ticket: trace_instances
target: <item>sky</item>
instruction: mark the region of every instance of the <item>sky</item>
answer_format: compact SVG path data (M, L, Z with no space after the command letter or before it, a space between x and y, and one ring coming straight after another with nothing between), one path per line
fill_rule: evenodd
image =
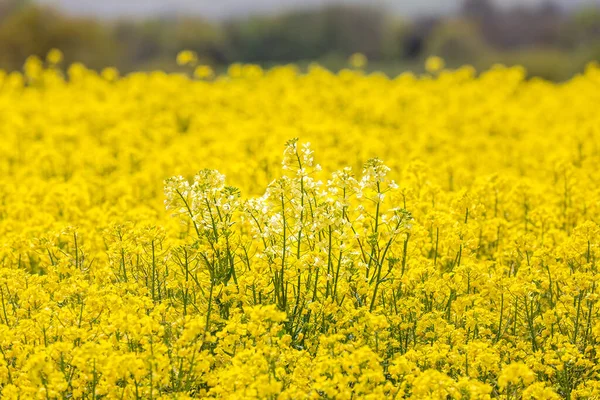
M142 17L166 14L192 13L215 19L265 13L276 13L291 9L306 7L316 7L334 3L382 5L402 15L409 16L428 14L448 13L457 9L462 0L100 0L38 0L38 2L55 5L68 12L75 14L92 15L102 17L128 17L133 16ZM498 5L505 6L521 5L525 6L537 4L545 0L494 0ZM558 4L568 7L581 3L595 3L600 4L600 0L553 0Z

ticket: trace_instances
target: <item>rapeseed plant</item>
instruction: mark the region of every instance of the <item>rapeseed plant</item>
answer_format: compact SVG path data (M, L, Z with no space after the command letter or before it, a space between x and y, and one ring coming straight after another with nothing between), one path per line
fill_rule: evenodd
M600 117L596 110L600 70L596 65L563 84L526 79L523 69L496 67L476 77L469 67L443 71L443 59L429 59L425 76L406 74L393 78L361 71L367 60L359 53L351 58L352 68L335 74L313 64L305 74L292 65L266 70L254 65L233 65L225 75L216 75L191 52L180 53L178 61L190 74L136 73L121 77L113 68L96 73L77 63L61 72L62 53L54 51L44 60L31 58L22 73L0 74L0 396L6 399L58 399L321 398L592 399L600 397L598 275L600 195Z

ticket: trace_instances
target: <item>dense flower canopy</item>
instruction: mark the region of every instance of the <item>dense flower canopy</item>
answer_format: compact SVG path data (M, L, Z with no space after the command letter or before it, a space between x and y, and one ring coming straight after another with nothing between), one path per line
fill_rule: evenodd
M0 74L0 393L3 398L171 399L200 398L422 398L435 399L538 398L596 398L600 396L599 354L600 324L597 263L600 241L600 69L591 65L585 73L561 84L525 78L523 69L497 67L476 77L472 69L442 70L443 61L430 59L428 76L365 74L358 67L333 74L315 65L302 74L293 65L266 70L254 65L233 65L221 76L205 68L194 74L137 73L121 77L114 68L97 73L75 63L65 75L55 66L61 59L55 53L46 63L30 58L23 73Z

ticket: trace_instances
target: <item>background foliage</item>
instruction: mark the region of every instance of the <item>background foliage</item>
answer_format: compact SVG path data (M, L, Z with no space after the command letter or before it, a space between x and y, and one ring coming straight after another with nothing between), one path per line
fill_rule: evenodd
M175 70L173 61L180 50L189 49L198 53L202 61L218 68L234 62L253 62L265 66L292 62L304 64L314 60L334 70L342 68L349 54L360 52L366 54L371 62L371 69L396 74L405 70L420 70L423 59L432 54L443 56L451 66L470 64L481 70L497 62L511 65L522 64L534 75L559 81L581 71L586 62L600 58L600 9L592 7L567 12L549 2L536 8L496 9L489 0L467 0L457 15L424 17L408 20L377 7L338 5L267 16L254 16L222 21L212 21L193 16L175 16L146 19L99 20L65 15L24 0L4 0L0 5L0 68L11 70L20 69L28 55L44 56L51 48L60 48L68 61L80 61L93 68L113 66L124 72L156 69Z

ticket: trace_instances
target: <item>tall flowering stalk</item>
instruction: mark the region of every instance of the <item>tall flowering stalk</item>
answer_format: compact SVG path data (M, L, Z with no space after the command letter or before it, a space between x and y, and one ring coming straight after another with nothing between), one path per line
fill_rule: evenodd
M329 181L319 180L320 166L314 163L313 154L308 143L300 146L295 138L286 143L282 163L284 175L270 184L263 196L240 202L238 190L225 185L225 177L216 171L202 170L190 183L181 177L172 178L165 183L166 206L190 222L197 237L198 253L209 273L207 330L215 288L238 285L238 274L243 286L258 270L269 275L268 281L254 279L240 290L250 290L255 304L273 304L287 315L286 330L296 342L303 343L306 335L327 332L336 314L342 311L345 303L357 309L365 307L370 311L386 300L380 293L382 287L393 288L406 266L406 253L412 217L408 211L385 203L386 196L393 198L399 186L387 177L389 170L381 160L373 159L366 162L361 180L355 179L351 169L347 168L333 173ZM238 244L239 238L250 234L255 242L249 247ZM226 318L228 312L222 311L222 317Z

